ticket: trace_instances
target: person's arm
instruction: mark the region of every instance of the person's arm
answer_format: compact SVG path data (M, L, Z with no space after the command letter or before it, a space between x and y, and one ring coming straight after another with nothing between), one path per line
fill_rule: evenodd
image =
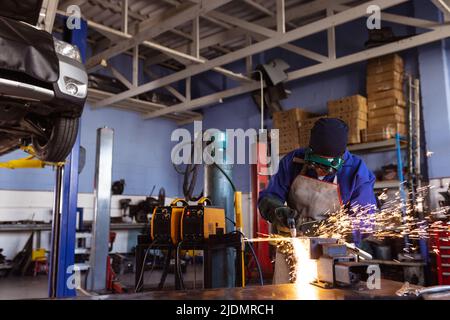
M258 205L261 216L265 219L271 222L275 209L283 206L286 201L288 194L290 186L290 176L293 154L287 154L280 162L278 172L272 176L266 189L262 190L259 194L258 201Z

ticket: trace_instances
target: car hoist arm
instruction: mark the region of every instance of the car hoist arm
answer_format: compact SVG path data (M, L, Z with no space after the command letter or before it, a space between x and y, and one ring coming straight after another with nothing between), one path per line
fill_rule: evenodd
M56 163L43 161L36 158L35 152L32 146L23 146L19 148L30 155L23 158L11 160L4 162L0 162L0 168L11 169L22 169L39 168L43 168L46 166L53 166L55 167L64 165L64 162L60 162Z

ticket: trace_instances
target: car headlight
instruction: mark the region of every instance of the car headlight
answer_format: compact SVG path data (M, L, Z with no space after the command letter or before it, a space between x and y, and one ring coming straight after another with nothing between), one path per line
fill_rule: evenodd
M77 47L75 46L60 40L54 38L54 42L55 50L57 53L75 60L82 62L80 53Z

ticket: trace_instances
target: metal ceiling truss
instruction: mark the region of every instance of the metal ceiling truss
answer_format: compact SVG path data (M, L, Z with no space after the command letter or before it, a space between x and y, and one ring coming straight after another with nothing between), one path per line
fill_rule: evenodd
M432 21L382 12L382 20L423 29L427 32L382 46L343 56L336 56L336 44L335 27L365 16L369 5L376 5L383 10L412 0L374 0L368 1L340 0L119 0L77 0L91 30L91 35L103 50L98 50L87 62L87 68L91 72L107 66L113 75L127 87L126 91L114 94L89 90L93 108L116 107L141 112L146 119L165 117L183 124L201 118L201 114L192 110L218 103L227 98L259 89L259 82L252 80L249 75L253 68L252 56L273 48L279 47L311 60L313 65L289 73L288 81L294 80L368 59L418 46L450 36L450 26ZM191 99L192 76L208 71L215 71L237 81L237 87L197 98ZM326 32L328 51L326 55L300 47L292 42L320 32ZM180 102L171 106L139 100L134 97L162 87ZM108 59L122 53L133 55L132 79L128 79L108 64ZM237 73L222 66L244 58L246 65L246 74ZM156 64L166 66L175 71L168 75L159 77L150 70ZM139 58L145 59L144 71L151 80L143 84L139 84ZM186 91L181 93L171 85L184 80ZM432 0L445 14L447 0ZM110 15L97 10L98 4L105 10L110 10ZM66 5L75 1L62 1ZM60 4L60 10L65 11Z
M431 0L442 13L443 13L445 21L450 21L450 0Z

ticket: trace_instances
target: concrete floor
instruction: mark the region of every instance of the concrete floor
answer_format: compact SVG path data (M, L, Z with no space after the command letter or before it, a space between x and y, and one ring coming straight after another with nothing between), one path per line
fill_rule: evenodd
M23 299L45 298L48 297L48 277L45 275L40 275L36 277L29 276L23 277L15 277L11 276L4 278L0 278L0 300Z
M48 298L48 277L45 275L39 275L36 277L28 276L20 277L12 276L0 278L0 300L25 299L31 299ZM184 281L187 289L194 287L194 279L196 279L196 288L202 287L202 265L197 265L194 272L194 265L189 265L185 274L183 274ZM144 274L144 286L145 290L152 290L156 288L160 280L162 272L161 270L154 270L153 272L147 271ZM130 292L133 292L135 275L134 273L120 275L120 281L124 287L130 288ZM174 275L169 273L166 279L164 289L174 289Z

